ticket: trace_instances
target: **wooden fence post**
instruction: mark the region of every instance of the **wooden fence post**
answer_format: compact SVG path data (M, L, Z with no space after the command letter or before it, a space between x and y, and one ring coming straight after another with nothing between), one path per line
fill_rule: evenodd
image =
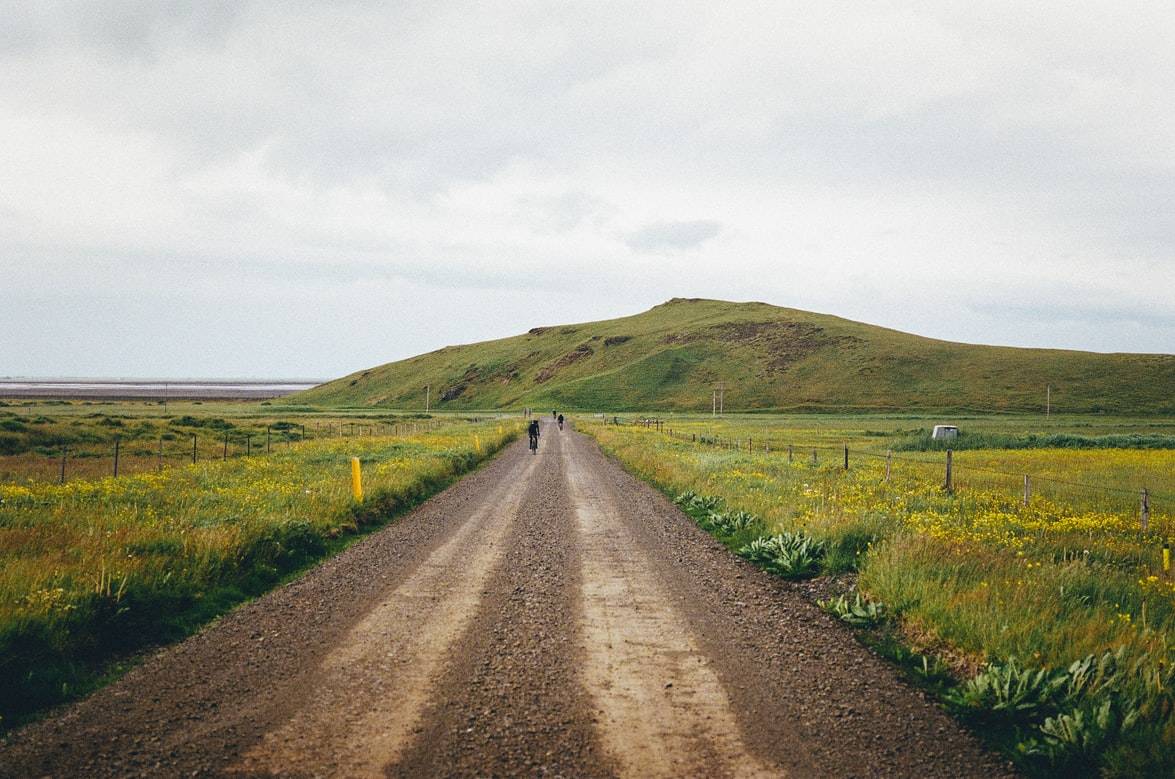
M847 470L849 469L849 449L846 443L844 446L844 469Z
M948 493L953 491L953 451L950 449L946 449L946 471L944 488Z
M1143 488L1141 492L1141 504L1140 509L1141 529L1143 533L1148 532L1149 528L1150 511L1149 502L1149 489Z
M194 465L197 460L197 435L194 434L192 437L192 452L191 461Z
M118 476L119 468L120 438L116 436L114 443L114 451L113 474L114 478Z
M228 448L229 440L229 435L226 430L224 437L222 461L227 461Z
M266 453L267 455L271 453L271 426L267 426L266 435Z
M1031 491L1030 475L1025 474L1023 478L1023 505L1028 506L1030 502Z
M788 462L792 464L794 457L794 449L793 445L788 444Z

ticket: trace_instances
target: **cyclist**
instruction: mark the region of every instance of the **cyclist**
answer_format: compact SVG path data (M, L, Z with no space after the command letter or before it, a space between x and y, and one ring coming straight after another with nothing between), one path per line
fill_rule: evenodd
M559 414L557 420L559 429L563 431L564 421L564 416L561 414Z
M539 433L539 424L538 420L532 420L528 427L529 447L533 453L537 453L537 449Z

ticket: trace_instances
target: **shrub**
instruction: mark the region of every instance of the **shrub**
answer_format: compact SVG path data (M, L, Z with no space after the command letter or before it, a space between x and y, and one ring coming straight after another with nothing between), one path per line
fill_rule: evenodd
M757 538L738 550L739 555L771 572L786 578L805 578L816 574L825 551L823 543L805 534L785 532L776 535Z

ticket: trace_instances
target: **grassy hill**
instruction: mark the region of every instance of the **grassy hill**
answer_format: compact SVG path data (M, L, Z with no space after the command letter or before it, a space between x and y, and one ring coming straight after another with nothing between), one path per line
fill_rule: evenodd
M1175 414L1175 355L1105 354L1071 351L969 345L940 341L835 317L763 304L675 298L635 316L588 323L537 327L520 336L443 349L365 370L286 398L286 403L422 408L425 384L432 387L433 408L458 410L529 406L540 408L619 410L651 409L709 411L714 384L724 381L726 410L1043 410L1046 385L1051 385L1054 412Z

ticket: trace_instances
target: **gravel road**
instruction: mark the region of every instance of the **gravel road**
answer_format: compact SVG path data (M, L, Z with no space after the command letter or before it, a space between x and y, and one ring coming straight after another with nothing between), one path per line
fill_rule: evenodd
M537 457L520 440L484 467L401 519L291 583L234 611L187 641L159 652L117 682L0 742L0 777L61 776L794 776L1010 777L1009 769L794 588L736 559L656 493L603 456L590 438L546 424Z

